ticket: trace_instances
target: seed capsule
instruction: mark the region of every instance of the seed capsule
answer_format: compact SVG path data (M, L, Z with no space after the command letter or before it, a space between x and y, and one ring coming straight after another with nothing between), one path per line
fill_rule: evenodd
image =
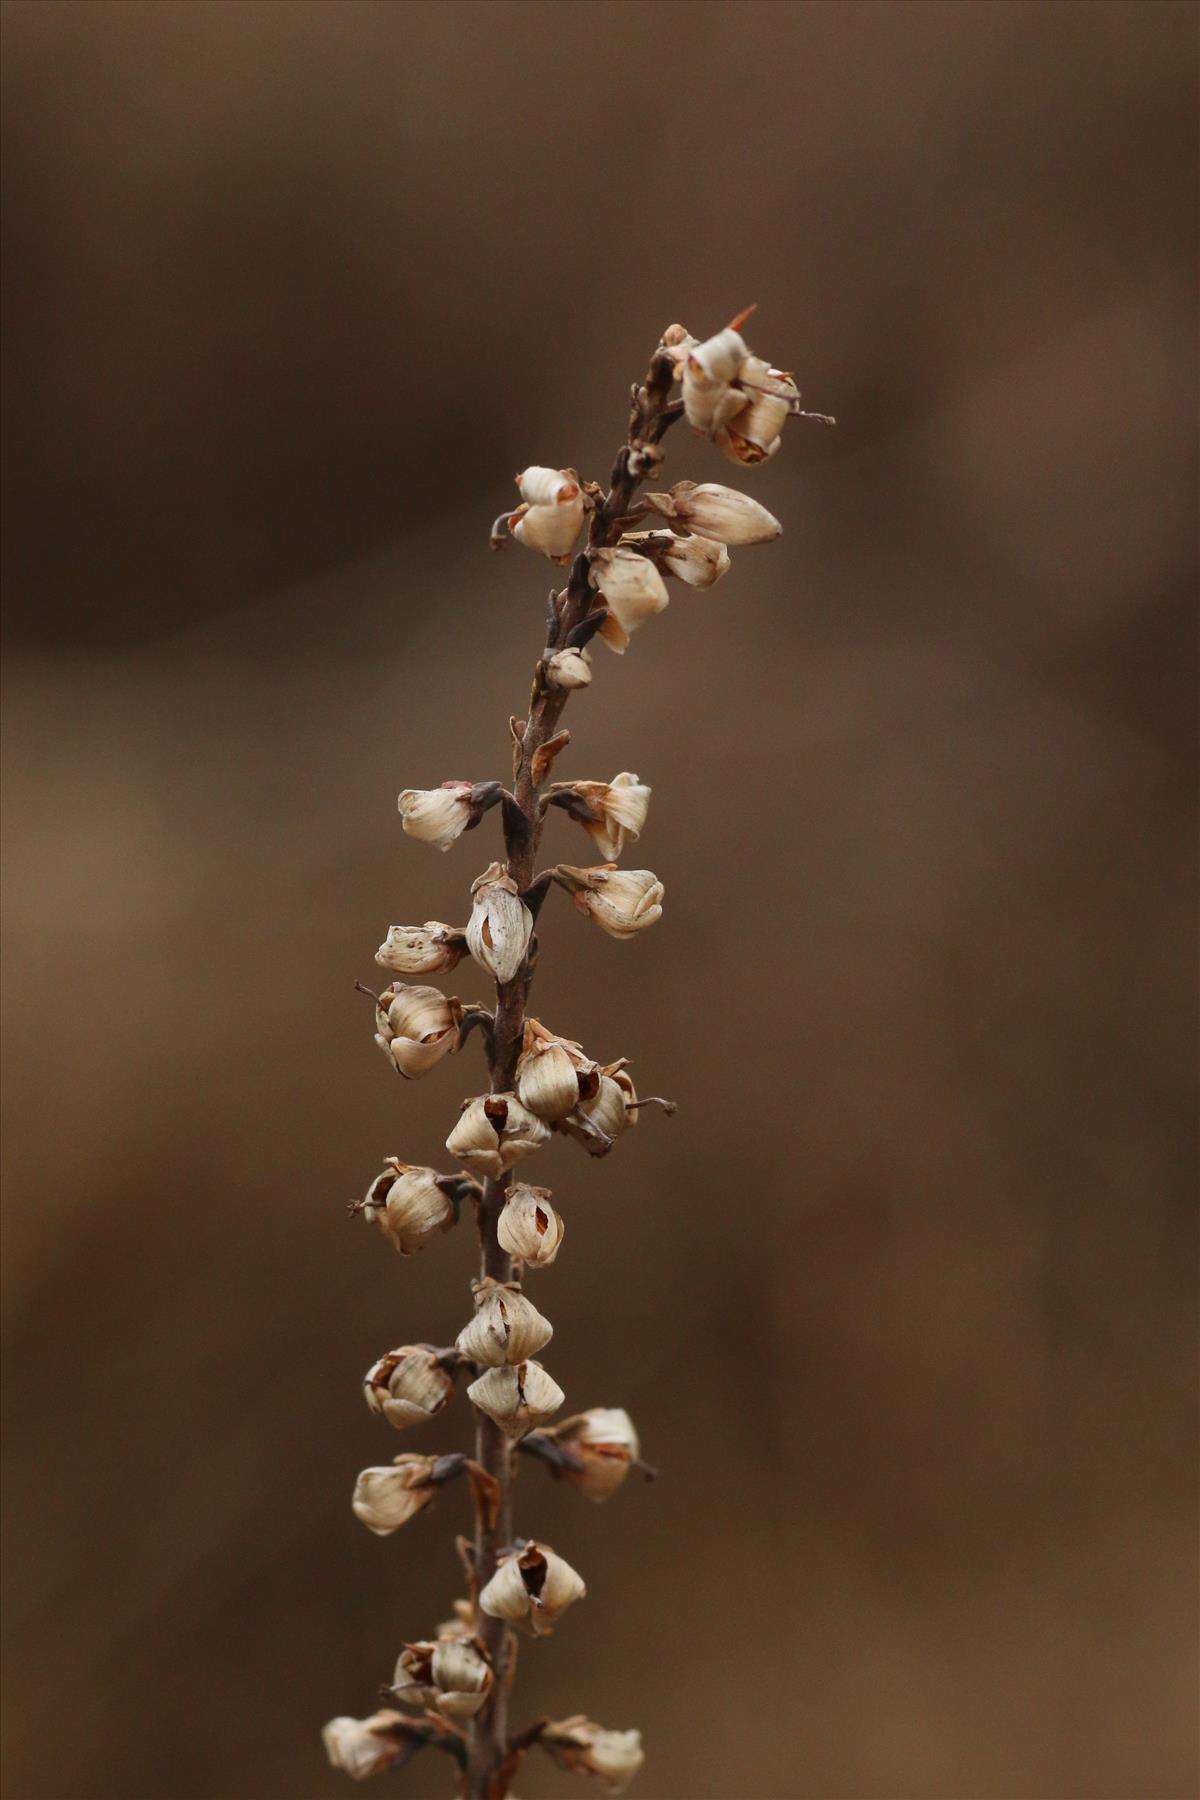
M401 1527L431 1502L435 1494L430 1478L437 1460L433 1457L411 1454L397 1457L392 1466L370 1467L359 1474L352 1501L353 1513L376 1535L387 1535Z
M478 1364L489 1367L520 1364L538 1353L551 1339L554 1329L524 1294L518 1283L498 1283L489 1277L473 1283L476 1312L469 1324L457 1335L456 1347L463 1356Z
M552 1721L545 1725L538 1741L565 1771L595 1776L604 1794L619 1795L639 1772L645 1761L638 1730L618 1731L607 1730L580 1714L561 1721Z
M431 921L422 926L393 926L389 928L387 938L375 955L375 961L383 967L402 975L428 975L452 971L467 952L464 930L439 922Z
M502 1248L529 1267L547 1267L556 1259L565 1231L564 1223L551 1204L549 1191L519 1183L511 1187L497 1221L497 1238Z
M731 562L725 545L712 538L692 534L678 535L665 531L625 535L620 542L639 549L640 553L652 557L662 571L681 580L695 589L706 589L714 585L730 568Z
M396 1664L393 1676L392 1694L399 1704L421 1711L433 1704L439 1692L432 1676L432 1659L437 1646L434 1641L423 1640L404 1645Z
M694 430L708 436L719 428L744 405L744 396L733 386L750 353L739 332L732 325L707 340L694 346L682 364L682 393L686 417Z
M397 1071L407 1079L417 1079L425 1075L445 1056L456 1048L463 1011L457 998L448 998L433 987L393 983L380 995L376 1011L376 1041Z
M651 791L633 772L621 772L611 782L585 781L551 784L548 797L562 796L567 802L566 809L582 823L602 857L609 862L616 862L628 841L636 841L646 821Z
M637 1093L624 1058L602 1068L597 1089L593 1096L582 1101L574 1113L561 1122L562 1129L575 1138L594 1156L604 1155L611 1149L614 1141L627 1129L638 1125Z
M557 470L535 466L523 470L517 480L523 503L509 518L509 531L519 542L561 564L566 563L582 525L585 511L585 499L577 476L573 470Z
M401 1254L410 1255L421 1249L433 1237L451 1228L455 1218L453 1202L438 1185L441 1178L434 1169L405 1164L397 1159L389 1158L383 1171L370 1185L362 1206L363 1215L378 1224Z
M431 1661L431 1673L436 1692L432 1703L438 1712L452 1718L469 1718L482 1707L493 1684L493 1672L478 1641L455 1638L438 1642L434 1648Z
M563 1390L536 1361L527 1361L515 1366L490 1367L467 1388L468 1396L477 1408L491 1418L509 1437L518 1438L550 1419L566 1400Z
M714 433L714 442L730 460L744 466L754 466L774 456L780 447L783 426L799 399L799 391L790 377L756 357L749 357L739 377L745 404Z
M389 1351L374 1364L365 1377L364 1386L367 1405L397 1429L405 1429L425 1422L443 1409L453 1394L454 1380L439 1363L436 1353L427 1345L414 1345Z
M330 1765L358 1781L391 1768L406 1750L408 1724L399 1713L386 1708L362 1720L340 1715L328 1722L322 1730L322 1739Z
M598 1503L609 1497L624 1481L631 1466L641 1455L636 1430L628 1413L618 1408L595 1408L562 1421L545 1434L571 1449L583 1466L579 1470L563 1468L562 1479L588 1498Z
M577 1106L584 1095L594 1091L597 1083L596 1065L574 1041L558 1038L534 1019L526 1019L522 1052L516 1066L517 1093L523 1105L539 1117L552 1122L562 1119Z
M408 834L443 851L448 850L471 822L472 810L471 801L472 783L455 780L431 790L405 790L400 794L398 803L403 830Z
M778 537L783 529L779 521L751 497L716 483L695 484L689 481L680 481L666 494L646 494L645 501L651 509L703 536L733 546L763 543Z
M479 1595L480 1608L490 1616L501 1618L535 1636L549 1635L555 1624L569 1606L586 1595L586 1586L576 1571L552 1550L535 1542L530 1542L521 1550L501 1558L497 1570Z
M472 884L473 910L466 932L467 943L474 959L491 972L497 982L504 984L514 980L526 957L533 928L532 914L519 898L516 882L495 862Z
M661 575L652 561L626 546L595 549L590 553L589 582L608 608L608 617L598 634L616 653L623 654L634 631L669 605L669 597Z
M592 680L591 660L586 648L567 647L548 656L542 665L545 682L550 687L568 691L586 687Z
M580 868L560 864L554 872L559 880L572 891L576 906L609 934L620 939L633 937L656 922L662 916L663 885L652 872L645 870L620 870L610 863L593 868Z
M547 1141L550 1134L549 1127L523 1106L513 1093L479 1096L464 1103L460 1118L445 1143L450 1153L472 1172L495 1180Z

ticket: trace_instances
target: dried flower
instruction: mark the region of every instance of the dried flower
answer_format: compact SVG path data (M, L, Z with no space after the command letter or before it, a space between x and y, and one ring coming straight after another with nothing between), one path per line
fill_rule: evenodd
M772 368L759 358L750 357L742 367L740 385L744 392L745 404L714 432L714 441L730 460L744 466L754 466L772 457L780 448L782 428L799 400L799 392L790 376Z
M496 1571L479 1596L480 1608L490 1616L501 1618L536 1636L549 1635L555 1624L569 1606L586 1595L586 1586L577 1572L550 1548L531 1541L520 1550L501 1558Z
M736 326L739 319L718 334L691 348L682 365L681 380L685 416L696 431L709 436L745 406L745 396L733 387L750 353Z
M561 564L566 563L584 520L585 500L578 477L573 470L556 470L534 466L525 470L516 478L523 502L509 518L509 530L519 542Z
M376 1041L400 1074L409 1080L425 1076L444 1056L456 1049L463 1009L456 998L448 998L432 987L394 983L379 996L376 1014Z
M548 792L549 799L565 806L582 824L606 861L615 861L622 853L627 841L636 841L645 823L651 791L633 772L621 772L611 782L585 781L552 784Z
M570 1449L583 1465L581 1469L563 1468L561 1477L588 1498L599 1502L609 1497L623 1482L631 1466L640 1456L639 1439L628 1412L618 1408L594 1408L562 1421L544 1434Z
M405 790L399 795L398 804L403 831L446 852L471 823L474 810L471 799L474 784L461 780L451 780L432 790Z
M581 1714L567 1719L548 1723L539 1736L539 1742L565 1771L596 1776L603 1792L609 1795L619 1795L639 1772L645 1761L640 1732L636 1730L620 1731L606 1730Z
M697 589L709 588L728 572L731 562L725 545L713 538L696 535L676 535L668 531L628 534L620 541L652 559L660 569Z
M595 549L590 553L589 580L608 608L608 617L598 633L615 652L623 654L633 633L649 618L665 610L670 601L661 575L651 560L624 546Z
M404 1429L426 1422L445 1407L453 1393L453 1379L442 1366L435 1351L429 1345L411 1345L389 1351L372 1366L364 1380L365 1397L371 1410L381 1415L396 1429Z
M621 1132L638 1124L636 1091L624 1058L602 1068L597 1089L593 1096L582 1101L574 1113L562 1121L562 1128L584 1145L593 1156L605 1155Z
M423 1711L437 1699L438 1690L432 1675L432 1659L437 1646L434 1641L423 1640L405 1644L395 1666L392 1685L392 1695L399 1704Z
M518 1183L509 1189L497 1223L497 1238L503 1250L529 1267L547 1267L556 1259L565 1231L564 1223L551 1204L549 1190Z
M513 980L524 962L533 930L533 917L519 897L516 884L499 863L493 862L472 885L473 909L466 931L467 942L474 959L491 972L497 982L504 984Z
M591 658L586 648L568 647L557 651L545 658L542 666L545 682L552 688L569 691L587 686L592 680Z
M695 484L689 481L679 481L665 494L647 494L644 500L651 509L699 534L727 545L742 546L768 542L779 536L782 530L780 523L758 502L746 495L716 483Z
M430 1456L408 1454L396 1457L392 1466L382 1466L365 1469L358 1476L352 1502L354 1514L376 1535L387 1535L401 1527L431 1502L436 1491L430 1480L438 1459Z
M517 1438L550 1419L566 1400L563 1391L537 1361L526 1361L519 1364L490 1367L468 1387L467 1392L473 1404L490 1417L509 1436Z
M382 1172L369 1187L361 1209L366 1217L377 1222L401 1254L410 1255L421 1249L433 1236L450 1229L455 1220L454 1203L440 1184L443 1179L434 1169L406 1164L394 1158L389 1158Z
M535 1019L526 1018L522 1052L516 1066L516 1089L522 1103L538 1116L549 1121L561 1120L578 1105L582 1097L594 1093L598 1082L597 1066L574 1041L556 1037Z
M435 1644L431 1661L431 1673L436 1692L432 1703L438 1712L452 1718L465 1718L473 1715L482 1707L493 1684L493 1672L477 1639L465 1639L457 1636Z
M682 366L691 350L696 347L698 340L687 331L681 324L673 323L663 334L656 354L665 354L672 363L676 378L681 374Z
M431 920L422 926L390 926L386 940L375 953L375 961L383 967L402 975L428 975L452 971L467 952L464 930Z
M471 1040L486 1053L490 1091L465 1100L446 1144L463 1168L447 1176L390 1159L358 1207L407 1255L453 1224L465 1194L475 1195L483 1277L472 1283L474 1310L451 1350L407 1343L379 1358L365 1378L367 1404L402 1430L442 1410L464 1365L475 1412L475 1455L406 1456L358 1475L353 1509L373 1532L387 1535L429 1504L440 1486L465 1476L475 1511L474 1542L457 1542L471 1592L431 1637L406 1643L395 1669L394 1696L421 1715L406 1724L398 1712L331 1721L324 1734L331 1761L357 1777L403 1763L425 1744L452 1754L464 1794L505 1795L525 1749L539 1738L559 1767L594 1777L604 1793L619 1794L644 1763L638 1731L610 1732L580 1713L508 1735L506 1704L517 1649L509 1626L540 1636L586 1591L579 1575L548 1547L513 1536L513 1449L520 1449L595 1502L610 1497L640 1462L636 1428L624 1409L596 1407L553 1424L564 1392L537 1360L554 1331L524 1292L525 1271L554 1263L565 1231L547 1190L519 1181L510 1172L558 1129L603 1156L651 1103L675 1110L657 1095L638 1098L624 1058L600 1066L576 1043L525 1015L538 911L555 881L600 928L619 939L637 935L661 917L664 888L652 872L617 866L645 827L651 790L628 770L605 782L550 779L571 737L560 720L571 691L591 683L590 643L599 635L620 654L643 623L668 607L667 578L704 591L730 570L729 546L767 542L781 527L757 501L717 483L676 482L669 491L643 495L644 485L661 486L666 429L681 415L740 467L773 457L800 396L792 378L751 353L741 334L747 312L702 342L677 323L667 329L632 400L629 428L606 493L571 469L528 467L517 477L521 503L492 524L494 550L509 536L571 570L548 600L545 647L535 666L527 716L511 718L512 792L497 779L402 792L399 805L405 832L445 849L498 805L507 862L492 862L474 884L468 925L392 926L376 960L399 978L377 1001L378 1041L401 1074L416 1077ZM538 849L547 806L560 807L583 825L601 862L539 871ZM407 983L452 971L468 952L496 981L495 1011ZM571 560L586 525L586 547Z
M522 1363L545 1347L553 1335L553 1328L524 1294L517 1282L499 1283L489 1277L472 1283L476 1309L473 1319L458 1335L455 1346L463 1356L478 1364L489 1367Z
M406 1644L398 1659L393 1678L392 1695L399 1704L421 1711L431 1708L448 1717L465 1719L481 1708L493 1683L493 1673L472 1630L456 1630L448 1636Z
M330 1765L357 1780L385 1771L396 1763L408 1747L404 1735L408 1724L398 1712L384 1709L362 1720L347 1716L339 1716L329 1721L322 1730L322 1737Z
M548 1126L525 1108L513 1093L482 1095L464 1102L460 1118L446 1141L447 1148L469 1171L495 1180L547 1141L550 1134Z
M633 937L656 922L662 915L663 885L652 872L645 870L620 870L610 863L591 868L560 865L555 870L556 878L573 893L576 906L611 935L620 939Z

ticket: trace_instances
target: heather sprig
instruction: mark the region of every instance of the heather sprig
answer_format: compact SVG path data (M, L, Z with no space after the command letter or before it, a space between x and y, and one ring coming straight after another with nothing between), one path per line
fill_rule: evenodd
M651 789L628 770L607 780L550 780L570 735L558 724L570 694L592 686L594 640L623 656L637 632L669 607L669 582L708 590L729 573L730 550L770 542L782 527L755 499L715 482L678 481L667 491L639 492L662 474L664 433L680 417L738 466L749 469L777 454L787 418L804 415L793 378L752 354L742 335L746 313L703 342L675 324L664 333L642 382L633 388L629 427L605 490L571 470L531 465L518 476L519 504L493 523L492 548L512 540L569 571L549 600L548 628L525 720L512 719L513 785L456 778L398 796L403 832L445 852L496 811L504 849L471 883L466 924L392 925L375 960L396 979L374 999L377 1044L402 1078L425 1078L446 1058L483 1048L487 1089L464 1100L445 1144L455 1167L448 1173L390 1158L354 1208L407 1256L426 1248L473 1209L482 1250L469 1313L449 1347L410 1343L382 1354L364 1378L369 1409L404 1432L445 1411L461 1375L475 1418L473 1456L404 1454L359 1474L352 1507L370 1531L387 1536L430 1508L443 1488L465 1476L474 1505L474 1537L458 1540L468 1591L434 1635L404 1644L382 1710L364 1719L334 1718L322 1734L330 1762L356 1779L403 1764L425 1747L440 1748L455 1762L462 1800L505 1800L523 1755L536 1742L562 1769L594 1776L603 1793L620 1794L645 1761L638 1731L608 1731L580 1714L508 1730L516 1632L543 1638L587 1591L582 1576L552 1547L516 1533L513 1506L518 1451L593 1502L607 1500L642 1463L637 1430L624 1409L598 1406L553 1424L566 1396L541 1361L555 1328L525 1291L526 1275L553 1265L566 1231L550 1191L529 1182L526 1165L557 1133L603 1157L651 1104L675 1110L658 1097L639 1099L625 1058L603 1061L527 1012L543 907L553 886L566 891L581 917L620 941L642 934L663 916L664 886L650 869L625 869L621 859L647 827ZM601 861L537 869L537 851L552 809L581 825ZM494 1006L466 1003L428 984L469 957L493 978Z

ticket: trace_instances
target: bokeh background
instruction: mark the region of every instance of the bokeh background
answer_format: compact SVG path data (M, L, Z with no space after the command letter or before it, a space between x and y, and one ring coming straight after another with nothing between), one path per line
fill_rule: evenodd
M563 1142L538 1167L569 1222L565 1252L535 1292L558 1326L550 1364L575 1405L627 1403L663 1476L598 1510L526 1471L518 1516L586 1573L591 1597L521 1665L517 1718L578 1710L647 1732L646 1800L1172 1800L1197 1791L1194 1299L1194 344L1196 13L1190 5L90 4L4 8L7 476L7 1791L12 1800L319 1800L344 1793L316 1738L329 1714L369 1711L401 1639L428 1631L456 1591L457 1492L393 1540L370 1538L347 1506L356 1470L404 1448L361 1404L361 1372L394 1342L447 1339L464 1316L469 1230L404 1263L344 1212L388 1153L435 1163L460 1099L481 1085L475 1049L413 1087L388 1077L357 994L388 923L464 917L464 889L493 852L492 820L443 859L400 836L397 789L507 773L507 715L524 703L550 572L517 548L489 557L486 530L528 461L607 472L634 379L669 321L706 333L757 300L752 338L839 427L790 426L783 456L749 481L787 527L708 596L683 591L621 663L600 649L560 776L639 771L656 793L639 854L669 889L662 928L620 946L550 900L536 1010L682 1103L595 1164ZM669 478L731 476L714 450L674 434ZM421 1800L449 1791L449 1765L424 1759L392 1783ZM517 1790L535 1800L578 1785L531 1756ZM456 1447L469 1423L458 1407L423 1447ZM586 848L560 818L557 855Z

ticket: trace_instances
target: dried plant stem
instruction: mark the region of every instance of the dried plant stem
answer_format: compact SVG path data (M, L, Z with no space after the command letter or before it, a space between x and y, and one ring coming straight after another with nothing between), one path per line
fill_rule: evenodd
M513 782L453 780L398 796L404 832L444 851L495 809L505 850L472 884L469 922L390 926L375 961L399 976L445 974L467 955L496 979L494 1010L403 979L374 995L376 1042L398 1074L416 1080L477 1035L486 1052L490 1092L465 1099L445 1145L460 1168L449 1175L390 1156L351 1211L379 1228L399 1253L410 1256L454 1225L468 1196L475 1207L481 1251L472 1318L449 1347L409 1343L386 1351L365 1376L366 1403L398 1431L422 1424L446 1406L461 1374L475 1412L475 1456L405 1454L359 1472L351 1506L366 1528L385 1537L424 1510L447 1484L465 1476L476 1506L474 1540L457 1539L469 1592L433 1637L405 1641L381 1709L364 1719L338 1715L322 1729L329 1762L356 1778L403 1766L421 1746L440 1748L458 1765L460 1800L506 1800L525 1752L536 1743L561 1769L597 1778L605 1793L620 1794L645 1763L639 1729L611 1730L580 1713L509 1729L509 1703L519 1630L541 1639L587 1590L583 1577L547 1544L517 1533L513 1505L518 1450L593 1501L606 1501L635 1469L651 1479L634 1422L622 1407L594 1406L549 1426L566 1395L535 1357L554 1332L524 1289L526 1272L554 1262L564 1229L548 1191L507 1173L560 1132L602 1157L646 1107L674 1111L673 1101L637 1095L625 1056L602 1064L525 1011L539 953L537 921L552 884L564 888L587 921L617 940L640 935L662 917L663 884L651 870L619 867L623 847L641 835L652 790L628 769L608 781L550 779L570 736L560 724L569 693L590 683L592 638L623 654L634 631L669 604L664 577L707 590L730 569L729 548L772 541L783 528L759 502L718 482L681 481L658 493L662 435L680 416L738 465L752 466L774 455L801 396L791 376L753 355L740 335L744 314L703 343L675 324L664 332L644 381L632 389L628 429L605 491L573 470L530 465L516 477L522 501L492 526L493 549L512 539L567 571L564 587L549 596L547 634L524 720L511 719ZM537 869L541 833L550 809L561 809L583 826L604 861Z
M592 513L588 547L604 546L618 542L638 484L658 466L653 448L682 409L668 400L674 372L668 359L659 355L652 363L644 383L635 389L628 438L614 462L609 492ZM556 735L568 692L545 687L536 676L528 713L515 753L514 807L504 809L508 873L522 895L531 887L543 819L539 804L541 782L534 779L537 754ZM477 1611L477 1630L497 1675L491 1703L472 1721L466 1782L467 1800L489 1800L489 1784L507 1754L507 1707L510 1631L503 1620ZM477 1412L475 1459L500 1486L494 1522L478 1509L474 1545L474 1568L478 1592L494 1574L499 1551L512 1543L512 1492L517 1461L510 1440L494 1421ZM513 982L497 984L495 1017L489 1059L491 1092L511 1092L525 1027L526 1006L537 941ZM478 1207L482 1276L504 1283L512 1278L512 1261L497 1239L497 1225L511 1176L487 1181ZM566 588L553 602L554 619L547 650L558 648L589 613L594 597L589 586L587 556L577 556Z

